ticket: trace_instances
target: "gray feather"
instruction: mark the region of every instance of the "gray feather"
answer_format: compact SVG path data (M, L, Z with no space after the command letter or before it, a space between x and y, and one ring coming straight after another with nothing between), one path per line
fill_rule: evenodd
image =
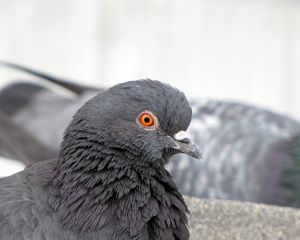
M173 143L186 145L186 142L180 142L171 137L177 132L186 130L191 120L191 110L188 102L183 93L169 86L156 81L142 80L120 84L103 93L96 96L83 105L74 116L65 133L58 158L53 160L41 161L30 166L23 171L7 178L0 179L0 239L67 240L71 239L82 240L90 240L95 239L108 240L187 240L189 236L187 225L187 217L188 209L171 176L163 166L175 152L168 151L173 148ZM140 113L146 110L152 111L159 120L159 127L151 130L141 127L137 122ZM182 109L176 113L175 109Z

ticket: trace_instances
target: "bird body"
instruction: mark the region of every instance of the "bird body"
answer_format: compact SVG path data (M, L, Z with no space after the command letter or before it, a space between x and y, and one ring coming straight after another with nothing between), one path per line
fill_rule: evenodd
M295 141L300 134L300 123L292 118L264 109L241 103L212 100L190 102L193 109L193 120L189 128L190 134L194 140L203 148L203 154L204 162L198 162L184 156L176 156L169 164L168 169L176 181L177 185L183 194L214 199L222 199L246 201L285 206L300 207L300 198L292 200L287 196L300 193L300 188L292 187L282 184L286 181L292 181L294 186L299 186L300 181L295 181L295 176L300 176L300 170L297 166L297 161L289 146L293 143L294 149L300 149L300 141ZM290 169L294 169L294 177L290 178L291 174L285 174Z
M155 192L150 192L153 188L145 184L139 189L133 171L127 180L114 181L114 188L98 189L87 195L85 188L77 183L63 193L65 199L61 199L56 195L60 192L49 181L54 170L56 160L50 160L37 163L21 172L9 177L0 179L0 197L1 201L0 210L0 239L30 239L34 240L47 239L61 240L66 239L86 240L99 239L103 240L114 239L124 240L133 239L141 240L152 239L175 239L172 233L155 231L157 227L167 225L164 221L175 221L171 224L186 224L186 217L184 213L178 214L174 220L164 218L175 213L171 212L175 210L179 206L188 211L181 196L177 191L172 192L175 187L173 181L167 177L163 180L169 180L172 191L165 193L162 183L166 186L166 182L156 183ZM102 199L98 196L92 196L96 191L102 191L107 195ZM177 239L186 239L187 229L178 229L179 237L182 233L185 237ZM117 194L123 200L118 202L109 194ZM153 178L146 177L145 182L155 184ZM126 174L125 170L118 175ZM167 210L172 205L174 209ZM150 196L157 193L156 197ZM108 176L103 174L103 178ZM77 204L82 204L79 208ZM167 238L164 234L169 234Z
M39 162L12 176L0 179L0 239L67 240L71 239L131 240L185 240L189 238L186 213L188 209L171 176L164 167L170 157L179 152L185 153L195 157L200 157L196 147L188 137L176 138L178 132L186 131L191 119L191 109L184 95L176 89L157 81L143 80L120 84L91 99L77 112L66 130L58 159Z
M193 120L189 128L190 133L195 141L202 147L205 161L201 162L183 155L176 156L166 165L181 192L186 195L205 198L237 200L296 207L300 207L300 180L299 155L300 143L299 139L300 133L300 122L285 115L244 103L198 98L190 102L193 109ZM36 84L20 83L7 87L0 93L0 108L17 124L26 130L50 149L57 153L64 129L74 113L88 96L96 95L96 91L87 86L79 86L75 84L69 89L70 83L66 84L64 80L60 80L46 74L42 74L37 71L13 64L9 66L27 72L73 91L73 96L67 97ZM44 150L32 158L32 162L39 161L44 154ZM23 155L18 154L19 159L28 164L28 157L20 159ZM19 144L17 150L24 146ZM37 149L41 149L38 144Z

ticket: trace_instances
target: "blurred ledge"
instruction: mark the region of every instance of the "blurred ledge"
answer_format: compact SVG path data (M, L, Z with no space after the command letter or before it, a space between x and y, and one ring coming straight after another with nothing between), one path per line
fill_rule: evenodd
M189 220L189 225L191 237L190 240L199 240L203 239L208 240L265 240L296 240L300 239L300 210L291 208L280 207L243 202L216 200L207 200L188 197L184 197L191 213Z

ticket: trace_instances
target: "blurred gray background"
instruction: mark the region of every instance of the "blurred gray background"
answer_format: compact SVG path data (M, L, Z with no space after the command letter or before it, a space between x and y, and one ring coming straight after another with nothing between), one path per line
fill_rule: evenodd
M0 59L15 62L61 76L97 86L110 86L119 82L142 78L151 78L170 83L185 91L189 97L210 97L243 101L268 108L300 119L300 96L299 92L300 84L300 1L292 0L226 0L88 0L59 0L0 0ZM12 73L0 68L1 84L7 83Z

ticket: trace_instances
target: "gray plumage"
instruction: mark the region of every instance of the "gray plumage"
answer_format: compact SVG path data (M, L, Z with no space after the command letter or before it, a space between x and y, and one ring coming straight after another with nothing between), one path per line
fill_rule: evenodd
M0 109L0 154L1 156L13 159L17 159L21 161L27 165L53 157L57 155L57 151L51 150L41 142L37 140L34 136L21 127L14 123L12 119Z
M186 195L208 198L239 200L289 206L300 206L300 200L292 201L286 197L286 192L294 193L294 189L290 190L280 184L288 177L284 173L293 159L288 151L282 151L282 146L286 145L300 130L300 123L288 117L263 109L240 103L211 100L195 100L190 103L193 108L193 119L189 131L195 140L203 149L203 156L206 161L200 162L183 155L177 156L167 166L180 190ZM57 151L62 138L62 132L72 115L86 97L94 95L94 92L86 92L86 94L75 97L68 97L59 95L46 89L39 95L34 96L29 103L12 116L17 123L22 126L47 146ZM276 146L279 152L275 155Z
M190 127L190 133L198 144L202 147L205 161L200 162L183 155L177 156L167 166L180 189L184 194L198 197L239 200L288 206L300 207L300 170L298 166L300 160L294 152L300 148L300 144L297 140L300 135L300 123L292 118L261 108L241 103L214 100L194 99L191 103L193 110L193 120ZM81 85L82 93L69 97L63 96L44 88L42 92L31 97L28 101L11 116L15 122L24 127L44 144L57 150L62 138L62 132L73 113L79 107L86 96L96 93ZM12 90L4 89L8 94L18 98Z
M49 89L30 82L18 82L14 84L9 85L2 90L0 94L0 109L16 124L23 127L27 132L32 134L38 140L43 144L45 144L51 151L55 150L57 152L62 139L64 130L74 114L79 108L84 103L89 99L97 94L97 91L89 92L90 91L85 92L80 95L61 95L56 93Z
M296 159L292 156L292 151L287 147L296 135L300 136L300 123L293 119L264 109L241 103L210 100L192 101L193 113L193 120L189 130L192 137L203 149L204 162L198 162L184 156L176 156L174 161L170 162L168 168L182 192L189 195L211 198L247 201L288 206L300 207L300 197L293 201L286 195L299 195L299 188L290 189L282 183L290 177L284 173L293 167L300 177L300 169L294 163ZM300 181L294 183L300 186ZM299 142L297 146L300 151Z
M186 130L191 120L191 109L184 95L176 89L156 81L144 80L124 83L118 85L88 101L75 115L65 133L58 159L39 162L12 176L0 180L0 239L54 239L58 240L73 239L86 239L151 240L184 240L189 238L186 215L188 211L183 199L169 173L165 170L164 165L172 155L182 152L198 157L197 150L189 139L176 139L176 133ZM150 111L157 117L157 124L152 128L141 127L138 121L139 112Z

